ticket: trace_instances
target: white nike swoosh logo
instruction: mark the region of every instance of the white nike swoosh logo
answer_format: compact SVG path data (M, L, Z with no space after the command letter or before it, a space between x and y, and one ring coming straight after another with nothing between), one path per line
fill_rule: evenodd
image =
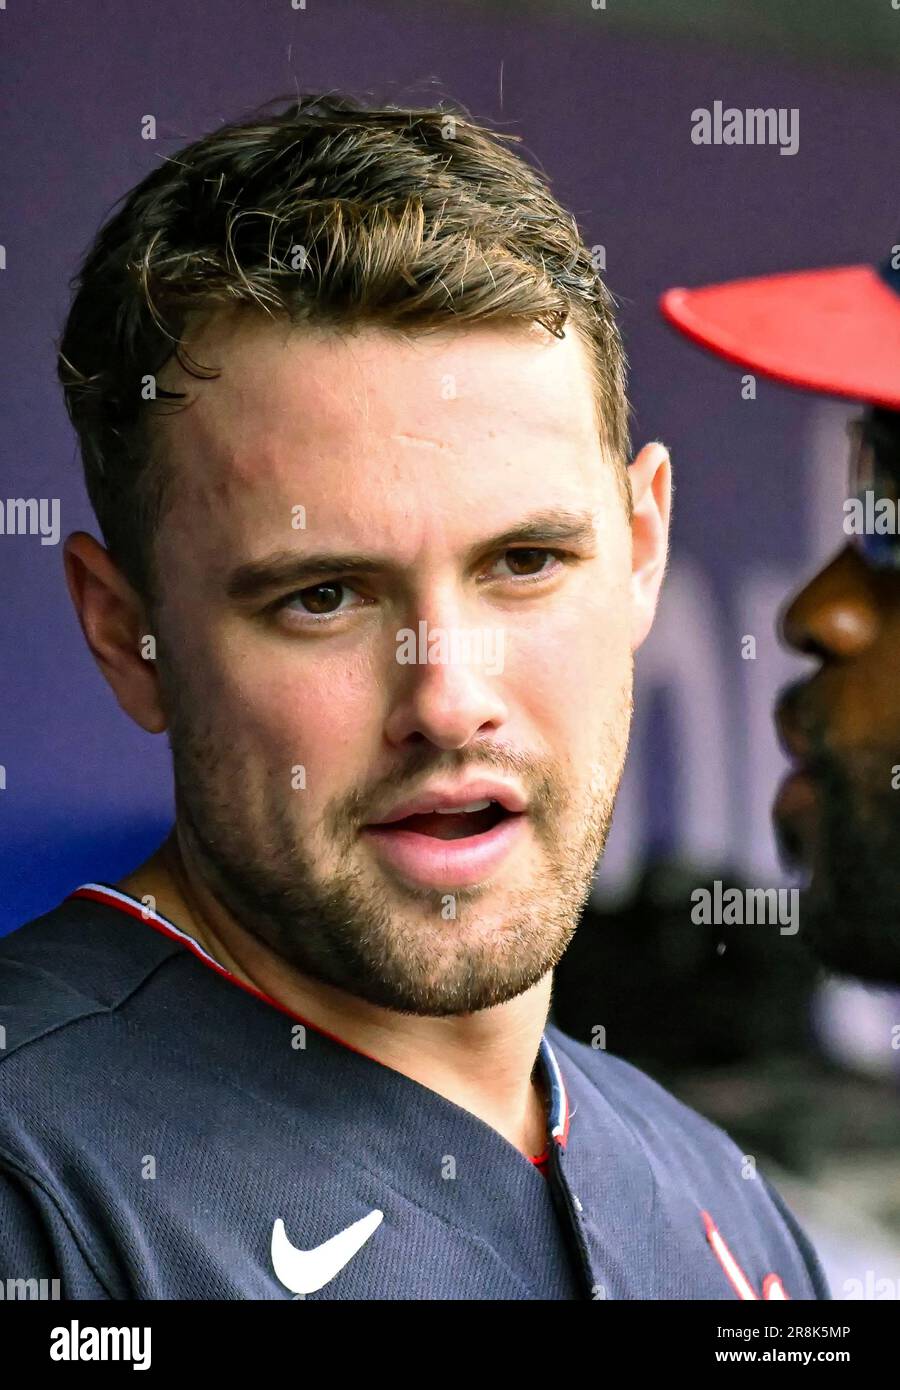
M296 1248L287 1237L283 1220L278 1219L274 1222L271 1241L271 1255L274 1272L281 1283L295 1294L308 1294L316 1291L332 1280L368 1240L383 1220L383 1211L373 1210L369 1214L313 1249L307 1251Z

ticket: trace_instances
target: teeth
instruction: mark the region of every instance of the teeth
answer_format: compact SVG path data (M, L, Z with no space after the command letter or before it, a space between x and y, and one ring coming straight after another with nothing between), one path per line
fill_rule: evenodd
M441 808L435 808L435 812L439 814L452 815L456 815L473 812L480 811L489 807L493 803L489 799L474 802L468 805L445 809Z

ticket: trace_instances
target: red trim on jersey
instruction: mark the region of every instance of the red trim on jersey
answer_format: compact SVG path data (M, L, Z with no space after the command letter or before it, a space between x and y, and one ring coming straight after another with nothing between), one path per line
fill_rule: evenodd
M89 899L118 909L148 925L154 930L184 947L203 964L262 1002L268 1004L307 1027L356 1053L378 1063L378 1059L347 1042L339 1036L299 1015L259 989L242 981L231 972L210 957L184 936L166 929L163 924L145 916L137 902L132 905L93 889L81 888L66 896L70 898Z
M741 1268L735 1259L708 1212L703 1210L702 1215L708 1240L727 1277L740 1298L747 1301L759 1301L759 1296L755 1291ZM763 1300L790 1299L778 1275L769 1272L763 1280Z
M92 888L82 887L67 895L67 899L84 899L98 902L118 909L186 948L200 962L262 1002L268 1004L294 1020L344 1047L381 1065L386 1065L377 1058L347 1042L339 1036L299 1015L259 989L242 981L205 952L185 934L168 930L164 924L146 915L136 900L124 902L117 896ZM548 1161L549 1151L546 1147L542 1153L529 1160L543 1171ZM568 1095L563 1083L566 1114L565 1131L561 1141L564 1145L568 1133L569 1115ZM549 1104L549 1093L545 1097L545 1113ZM115 889L116 895L124 890Z
M741 1268L735 1259L708 1212L702 1211L707 1238L728 1279L740 1299L758 1301L758 1296Z

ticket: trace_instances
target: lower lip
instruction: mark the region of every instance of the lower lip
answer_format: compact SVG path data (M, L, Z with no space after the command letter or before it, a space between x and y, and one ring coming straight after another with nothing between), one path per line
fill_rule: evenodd
M443 840L412 831L391 830L386 827L366 827L363 832L381 858L403 876L421 886L437 888L457 888L475 885L495 872L524 835L527 817L522 813L506 817L490 830L480 835L452 840Z
M790 773L782 783L778 791L773 807L773 814L780 819L791 819L808 815L816 809L818 801L817 787L814 778L807 772L801 769Z

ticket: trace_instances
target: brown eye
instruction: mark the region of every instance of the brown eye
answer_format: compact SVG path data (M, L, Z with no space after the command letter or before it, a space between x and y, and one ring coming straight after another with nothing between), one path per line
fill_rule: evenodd
M331 619L338 619L348 615L361 605L352 601L356 591L348 584L338 581L328 581L289 593L273 605L275 612L287 614L287 619L294 626L322 624Z
M502 558L509 566L514 575L520 577L536 577L545 572L549 572L546 565L546 560L555 558L553 552L539 548L519 548L506 551Z
M524 566L526 572L534 572L533 566L536 561L538 570L546 558L546 552L536 549L526 549L522 550L507 551L505 558L511 561L511 567Z
M302 601L308 612L316 614L335 612L340 605L340 601L345 587L337 582L319 585L299 591L291 597Z

